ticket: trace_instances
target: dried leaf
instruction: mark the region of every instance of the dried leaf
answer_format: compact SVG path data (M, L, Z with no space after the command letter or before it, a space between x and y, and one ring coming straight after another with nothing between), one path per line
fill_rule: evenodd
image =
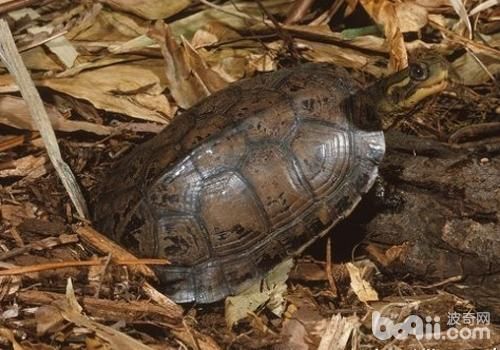
M304 52L304 56L316 62L326 62L345 67L353 68L367 72L377 77L387 74L387 70L378 64L384 58L373 55L366 54L352 49L346 48L340 49L335 45L303 40L296 40L298 44L310 49L310 50Z
M468 31L470 36L472 36L472 26L468 17L467 11L464 4L463 0L449 0L450 3L455 11L459 17L461 22L465 25Z
M128 350L153 350L152 348L141 343L135 339L113 328L101 324L81 314L82 308L78 303L75 296L71 279L68 279L66 291L66 300L62 301L57 301L53 303L58 309L64 319L75 324L76 326L86 328L95 333L100 338L110 345L113 349Z
M250 25L263 22L262 17L262 12L258 4L254 1L243 1L238 3L230 2L220 5L218 9L211 8L201 11L196 12L193 14L175 21L169 24L173 33L177 37L183 36L190 39L200 27L200 23L208 23L212 21L216 21L236 30L247 29ZM296 0L260 0L261 4L270 14L281 16L286 16L291 6ZM247 17L255 18L255 20L250 20L241 17ZM231 13L241 14L245 16L238 16Z
M36 157L32 155L29 155L22 158L17 159L11 162L6 164L2 164L2 170L0 170L0 179L10 177L23 177L27 179L36 179L41 177L47 173L47 167L45 166L48 160L44 155Z
M0 77L0 93L7 93L18 92L19 88L13 77L9 74L1 74Z
M201 84L203 84L210 93L211 94L227 86L228 82L221 78L219 74L210 68L204 60L192 46L183 37L182 40L183 45L192 73L197 76Z
M354 330L358 329L360 325L359 317L355 315L348 317L344 317L340 314L332 316L323 336L320 344L317 350L342 350L346 349L348 343ZM351 349L359 348L351 343Z
M51 52L55 54L58 58L67 68L71 68L74 64L77 57L78 57L78 53L69 40L63 36L59 36L55 38L48 41L44 44ZM32 34L36 34L44 32L51 34L54 32L54 28L48 25L46 26L36 27L32 27L28 29L28 33Z
M159 1L157 0L104 0L104 2L121 11L130 12L141 17L152 20L167 18L176 14L188 7L192 2L192 0Z
M196 49L206 46L211 45L222 42L226 42L242 38L240 34L234 30L223 24L215 21L208 23L196 31L191 41L191 45Z
M295 292L287 297L289 305L285 313L285 317L281 334L283 342L277 350L289 350L287 349L300 350L317 349L321 341L321 338L325 331L328 321L321 314L319 306L310 293L303 293L297 289Z
M372 17L375 22L383 27L385 36L389 44L390 66L393 71L397 71L407 66L408 58L402 33L400 24L398 18L396 7L393 3L387 0L359 0L368 14Z
M61 314L61 313L55 306L49 305L43 305L37 309L35 313L36 329L38 336L43 336L47 334L52 334L61 328L64 323L64 319Z
M408 32L417 32L427 24L427 18L428 14L425 8L413 2L405 1L406 2L397 3L395 7L400 29L403 33Z
M500 60L496 60L489 56L481 55L477 55L477 59L471 53L467 52L451 64L460 79L457 83L468 85L478 85L483 84L490 80L491 75L495 75L500 73ZM481 59L481 63L477 61ZM486 70L488 70L490 74Z
M25 219L30 218L35 218L35 206L28 202L17 205L7 204L2 204L0 207L0 216L3 221L9 222L12 226L16 226L22 223Z
M177 103L182 108L187 109L199 101L213 92L227 85L227 84L216 72L211 70L187 41L183 39L183 45L178 45L172 35L170 28L165 24L161 22L157 22L154 29L150 34L159 42L165 61L166 76L169 83L170 92Z
M362 270L353 264L348 262L346 265L351 281L350 285L353 291L357 296L360 301L364 302L375 301L379 300L377 292L373 288L369 282L363 278Z
M43 71L49 71L58 72L63 70L63 66L59 63L52 57L48 55L45 49L41 45L36 47L28 50L21 53L21 57L22 57L25 64L30 70Z
M23 348L16 340L13 332L10 330L6 328L0 328L0 336L8 340L12 345L13 346L13 350L24 350L24 346Z
M9 319L16 318L19 316L19 306L17 303L13 303L7 306L6 306L1 310L2 312L0 315L0 321L4 321Z
M226 298L225 305L225 314L226 324L230 328L240 320L248 316L248 313L254 311L266 302L272 312L279 316L284 310L284 300L283 295L287 290L286 281L294 263L293 259L288 259L278 265L268 273L263 282L258 281L238 295Z
M85 28L72 29L72 31L65 36L74 40L92 42L92 41L109 43L112 42L119 42L128 40L144 34L149 30L150 23L132 15L125 13L100 9L101 4L96 4L88 13L88 20L83 24Z
M25 17L29 18L29 20L36 20L40 18L40 14L31 8L25 8L17 10L13 11L10 11L7 15L15 21L17 22Z
M37 82L38 84L75 97L85 99L97 108L112 112L123 114L138 119L157 122L163 124L167 123L172 114L169 102L163 92L167 85L164 75L163 61L158 59L148 59L144 60L118 65L108 66L83 72L73 77L45 79Z
M500 5L500 0L487 0L487 1L480 3L476 6L469 12L468 16L472 16L478 13L488 9L494 6L499 5Z
M0 276L0 303L6 297L15 294L19 289L21 285L21 276Z
M21 129L35 131L36 129L25 101L21 98L12 96L0 96L0 108L3 112L0 116L0 123L16 128ZM59 111L53 106L45 104L45 106L52 125L55 130L67 132L84 131L100 135L108 135L113 131L110 127L82 121L76 121L65 119Z

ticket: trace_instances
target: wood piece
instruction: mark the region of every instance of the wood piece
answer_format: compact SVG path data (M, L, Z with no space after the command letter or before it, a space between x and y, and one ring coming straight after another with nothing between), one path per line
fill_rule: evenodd
M500 122L492 122L490 123L485 123L469 125L460 129L455 132L450 136L448 141L451 143L461 143L472 140L480 138L484 138L489 136L500 135Z
M102 299L84 296L77 299L85 310L93 316L102 318L108 321L123 321L131 323L147 319L169 324L179 325L182 320L182 315L170 309L167 309L162 306L158 306L146 301L125 301ZM18 293L16 297L22 302L31 305L48 305L57 300L65 300L66 295L59 293L31 290L25 290Z
M380 254L369 254L374 261L381 261L380 267L401 276L409 275L418 280L431 284L459 276L465 276L460 282L461 288L455 288L453 283L449 283L447 288L464 297L469 297L477 303L477 307L489 310L494 314L500 315L500 302L494 296L500 295L500 208L500 158L454 149L444 144L407 135L391 133L386 135L387 153L381 167L381 174L389 184L389 190L402 199L401 205L394 209L378 210L367 197L341 228L335 232L335 237L347 236L356 231L365 231L366 241L385 248L387 259L380 259ZM485 157L490 157L487 162L480 161Z
M107 254L111 254L112 260L119 259L136 259L136 257L117 244L95 230L88 226L80 227L76 230L82 240L101 252ZM155 289L153 286L146 282L145 282L142 287L145 294L157 303L174 313L182 315L183 311L181 307L175 303L169 298ZM142 265L130 266L131 271L142 275L156 281L157 279L153 271L149 267Z
M5 270L0 270L0 276L5 276L34 273L32 272L51 271L57 269L61 269L71 267L100 266L104 265L104 261L100 259L94 259L96 260L80 261L73 261L51 262L43 264L39 264L28 266L23 266L15 267ZM150 264L151 265L155 264L162 265L166 264L167 260L165 259L133 259L131 260L115 260L114 263L118 265Z
M137 259L134 255L130 253L121 246L112 241L108 238L95 230L89 226L84 226L76 229L76 232L84 242L88 244L102 253L112 255L112 261L121 259L128 260L133 259ZM135 274L139 274L147 278L156 280L155 273L148 266L142 265L130 266L130 270Z

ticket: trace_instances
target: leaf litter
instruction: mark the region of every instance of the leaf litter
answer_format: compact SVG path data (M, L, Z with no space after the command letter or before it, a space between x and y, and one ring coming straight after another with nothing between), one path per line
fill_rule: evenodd
M355 79L365 84L406 66L411 51L429 47L450 57L456 74L457 94L451 93L396 127L407 132L451 142L470 139L459 135L463 127L482 131L481 125L493 125L500 114L497 77L500 71L500 35L498 1L361 0L355 1L262 0L258 1L119 1L10 1L0 3L0 13L5 14L21 57L41 95L49 122L44 123L55 131L62 155L77 178L74 197L87 197L114 159L166 126L176 116L206 96L235 81L304 61L327 62L348 68ZM0 75L0 256L2 271L24 266L25 274L0 276L0 347L17 349L40 348L172 349L177 348L208 349L343 349L384 346L371 333L370 316L376 310L404 315L429 309L445 318L449 310L473 307L471 302L441 291L438 284L401 297L401 282L384 273L384 268L406 252L403 244L390 249L392 256L370 254L372 261L362 257L334 263L328 267L310 251L294 266L278 269L268 284L275 287L264 291L255 285L253 297L242 294L214 306L178 306L154 288L154 273L144 265L117 266L117 261L141 262L90 227L84 210L73 207L42 142L48 132L33 122L27 99L19 97L19 87L6 68L10 63L5 56ZM489 343L469 343L464 348L488 349L498 342L497 332ZM74 268L81 261L92 261L95 266ZM476 118L470 118L470 101L474 101ZM332 276L339 295L329 290ZM452 349L453 344L428 344ZM44 272L45 267L67 267Z

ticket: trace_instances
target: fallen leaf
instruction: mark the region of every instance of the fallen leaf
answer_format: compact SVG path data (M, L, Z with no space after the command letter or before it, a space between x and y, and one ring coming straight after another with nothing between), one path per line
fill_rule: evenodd
M104 0L102 1L121 11L130 12L141 17L152 20L167 18L176 14L188 7L192 2L192 0L159 1L157 0Z
M205 10L196 12L193 14L175 21L169 24L173 34L177 37L183 36L189 40L200 27L200 23L208 23L212 21L216 21L236 30L246 30L253 24L262 23L262 12L258 4L254 1L241 1L236 4L233 2L228 2L217 7L217 9L213 8L208 8ZM272 15L285 17L295 0L261 0L262 6ZM241 17L248 17L255 18L255 20L250 20ZM238 16L233 13L239 13L245 16Z
M276 350L289 350L287 349L300 350L317 349L321 341L322 336L329 321L321 315L320 307L313 297L310 293L302 293L299 289L293 291L291 295L287 296L289 303L286 311L281 333L282 343Z
M355 315L347 317L343 317L340 313L332 316L328 325L322 337L318 350L345 350L353 332L359 328L361 324L358 316ZM355 345L354 342L351 342L351 349L359 348L359 344Z
M15 303L10 303L10 305L6 306L1 310L2 312L0 315L0 320L3 321L10 319L17 318L19 315L19 306L18 304L14 302Z
M349 48L343 48L341 49L335 45L303 40L298 39L296 42L305 48L310 48L302 54L307 58L316 62L326 62L344 67L347 67L361 70L378 77L385 76L388 72L386 68L382 67L378 64L381 60L383 63L383 58L372 54L368 55Z
M24 346L23 348L16 340L13 332L10 330L6 328L0 328L0 336L8 340L12 345L13 346L13 350L24 350Z
M403 33L410 32L417 32L427 24L427 19L428 13L425 7L420 6L414 2L409 1L405 1L400 3L397 3L395 7L400 29Z
M150 25L149 21L143 20L142 19L124 12L119 12L101 8L102 4L96 4L88 10L86 21L82 24L82 28L74 28L65 36L71 39L85 42L105 42L106 44L112 42L119 42L126 41L146 33L149 29Z
M10 177L22 177L28 179L36 179L41 177L47 173L47 169L46 165L48 162L48 158L43 155L37 157L32 155L28 155L26 156L15 160L6 164L2 164L2 170L0 170L0 179Z
M459 17L460 21L457 25L461 23L465 25L467 29L469 34L469 38L471 38L472 34L472 26L469 19L463 0L449 0L449 2L456 13Z
M55 306L49 305L43 305L38 308L35 313L36 329L37 334L39 337L43 336L47 334L52 334L59 330L64 323L64 319L61 314L61 313Z
M133 62L108 66L83 72L74 76L65 78L51 78L38 81L38 85L45 86L57 91L88 101L97 108L111 112L123 114L138 119L152 121L164 124L172 117L172 111L169 103L162 91L168 86L164 73L163 60L157 59L146 59Z
M63 36L58 36L54 38L44 43L44 44L51 52L55 54L60 61L68 68L72 68L78 56L78 52L77 51L68 39ZM28 28L28 33L32 34L36 34L44 32L51 34L54 32L54 28L48 25L46 26L37 26Z
M407 67L408 59L403 36L397 13L395 4L387 0L360 0L360 2L369 15L375 22L383 27L385 37L389 45L390 67L393 71L397 71Z
M483 84L490 80L492 75L500 74L500 60L496 60L489 56L478 54L474 57L471 53L467 52L452 63L452 66L456 73L455 75L460 79L457 83L471 86ZM490 74L486 71L487 69Z
M272 312L279 316L284 310L284 300L283 295L287 290L286 281L294 263L293 259L288 259L278 265L269 272L262 283L260 280L256 282L248 288L236 296L227 297L225 301L225 314L226 324L230 328L240 320L246 317L249 312L253 312L266 302Z
M16 293L19 289L21 285L21 276L0 276L0 303L6 297L10 296Z
M206 46L211 45L218 43L225 42L243 38L240 34L231 28L223 24L216 21L211 22L206 24L196 31L191 41L191 45L196 49Z
M18 205L6 204L2 204L0 207L0 216L3 222L9 222L13 226L17 226L22 223L25 219L30 218L35 218L35 206L28 202L23 203Z
M363 273L361 269L355 265L351 263L347 263L346 265L351 281L350 285L353 291L356 295L360 301L364 302L375 301L379 300L377 292L373 288L369 282L364 278Z
M74 324L79 327L83 327L95 333L97 337L103 340L110 345L112 349L129 350L152 350L154 349L143 344L137 340L111 327L103 325L97 322L92 320L86 316L81 314L82 308L76 299L71 279L68 279L66 290L66 299L62 301L56 301L52 304L57 307L61 315L65 320Z
M21 53L21 56L25 64L30 70L37 71L45 71L58 72L63 70L64 68L56 59L50 56L42 46L38 46L28 50Z
M210 69L194 48L192 48L186 40L182 39L182 45L177 44L168 25L161 22L157 22L154 29L149 34L156 39L160 45L165 63L166 76L172 96L180 107L187 109L195 104L203 98L220 89L228 84L214 71Z
M36 129L33 123L26 101L19 97L11 96L5 95L7 96L0 96L0 108L2 112L0 116L0 123L19 129L35 131ZM63 116L54 106L45 104L45 108L46 110L52 125L55 130L67 132L84 131L99 135L109 135L113 129L107 126L92 123L83 121L77 121L66 119Z

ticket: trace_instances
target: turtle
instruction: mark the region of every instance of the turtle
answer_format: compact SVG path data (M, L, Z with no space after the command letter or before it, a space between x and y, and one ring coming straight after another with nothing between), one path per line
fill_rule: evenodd
M363 88L344 68L331 64L310 62L264 74L236 82L204 99L178 116L156 136L137 146L119 161L103 182L94 206L94 221L97 228L138 256L166 258L171 264L154 267L159 279L159 289L178 303L211 303L239 293L261 279L274 267L285 259L300 253L311 243L331 230L339 221L348 216L374 183L385 152L384 131L405 115L420 101L445 89L448 72L446 60L438 55L418 55L406 68Z

